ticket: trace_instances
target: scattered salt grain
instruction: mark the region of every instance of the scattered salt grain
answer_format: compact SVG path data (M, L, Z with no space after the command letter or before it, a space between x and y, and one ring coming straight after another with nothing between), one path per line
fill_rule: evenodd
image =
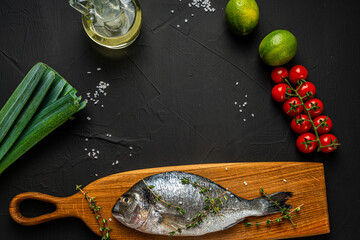
M95 174L96 178L98 175L99 174Z
M84 151L87 151L87 148L85 148Z
M91 149L87 154L89 157L93 157L94 159L98 159L98 156L100 152L99 150ZM87 151L87 148L85 148L85 151Z
M191 17L194 17L194 14L191 14Z
M246 119L244 117L243 121L246 122Z
M110 223L112 220L112 218L109 218Z
M174 12L174 10L169 11L173 14Z
M129 149L132 150L134 148L131 146L129 146Z
M253 112L251 115L253 118L255 116Z
M242 112L244 110L240 109L239 112Z
M178 204L181 205L184 203L181 201L179 201Z
M246 99L248 95L246 93L245 97Z
M132 157L132 154L130 152L129 157Z
M86 119L90 121L92 119L90 117L86 117Z
M85 138L85 141L88 141L88 138Z
M96 89L92 94L90 92L86 93L88 99L87 100L94 103L94 105L98 105L96 104L100 103L100 99L98 99L101 95L106 96L107 94L106 90L110 85L110 84L103 81L100 81L96 87L97 91ZM97 68L98 71L102 70L100 69L102 68ZM105 106L102 103L101 107Z
M283 182L287 183L287 180L285 179L283 179Z
M101 68L99 67L98 66L97 71L101 71Z
M234 103L236 106L238 102L235 101Z
M187 23L188 21L188 19L185 19L184 22Z
M177 27L179 28L180 26L178 23Z
M243 182L243 183L246 187L248 185L246 181Z
M226 171L228 171L228 168L225 168Z
M240 83L238 82L234 83L237 85Z
M119 162L120 161L116 160L115 164L118 164Z
M91 74L90 70L89 72L88 70L87 74Z
M206 12L215 12L215 8L212 8L211 5L211 1L209 0L192 0L191 5L195 6L196 8L200 8L200 7Z

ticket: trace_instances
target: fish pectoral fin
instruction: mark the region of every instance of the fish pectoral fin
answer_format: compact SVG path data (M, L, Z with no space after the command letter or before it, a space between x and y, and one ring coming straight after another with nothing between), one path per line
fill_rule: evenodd
M165 226L171 230L177 231L178 229L182 229L186 228L186 219L182 216L171 214L162 213L161 215L161 219L159 220L159 224L161 224Z

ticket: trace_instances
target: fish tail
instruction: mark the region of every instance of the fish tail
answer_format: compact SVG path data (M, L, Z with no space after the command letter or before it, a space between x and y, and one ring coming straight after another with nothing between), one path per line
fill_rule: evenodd
M292 206L285 203L288 199L292 197L293 193L291 192L279 192L266 196L261 197L255 200L259 200L262 204L264 206L262 215L268 215L280 212L282 208L290 209Z

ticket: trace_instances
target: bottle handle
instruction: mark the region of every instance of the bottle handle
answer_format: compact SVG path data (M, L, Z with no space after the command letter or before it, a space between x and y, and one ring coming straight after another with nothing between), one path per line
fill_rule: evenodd
M86 4L87 4L89 0L69 0L69 4L76 10L83 14L89 14L89 10L86 6Z

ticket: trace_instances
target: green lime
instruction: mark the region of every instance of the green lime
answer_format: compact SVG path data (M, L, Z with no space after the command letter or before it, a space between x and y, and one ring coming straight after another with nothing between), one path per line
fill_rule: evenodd
M225 10L226 18L228 24L230 28L235 34L240 35L246 35L253 31L257 25L259 20L259 9L257 4L255 0L230 0L227 5Z
M297 51L297 41L294 35L290 32L286 30L276 30L267 35L261 42L259 48L259 52L260 56L264 62L268 65L273 66L279 66L288 63L295 55Z

